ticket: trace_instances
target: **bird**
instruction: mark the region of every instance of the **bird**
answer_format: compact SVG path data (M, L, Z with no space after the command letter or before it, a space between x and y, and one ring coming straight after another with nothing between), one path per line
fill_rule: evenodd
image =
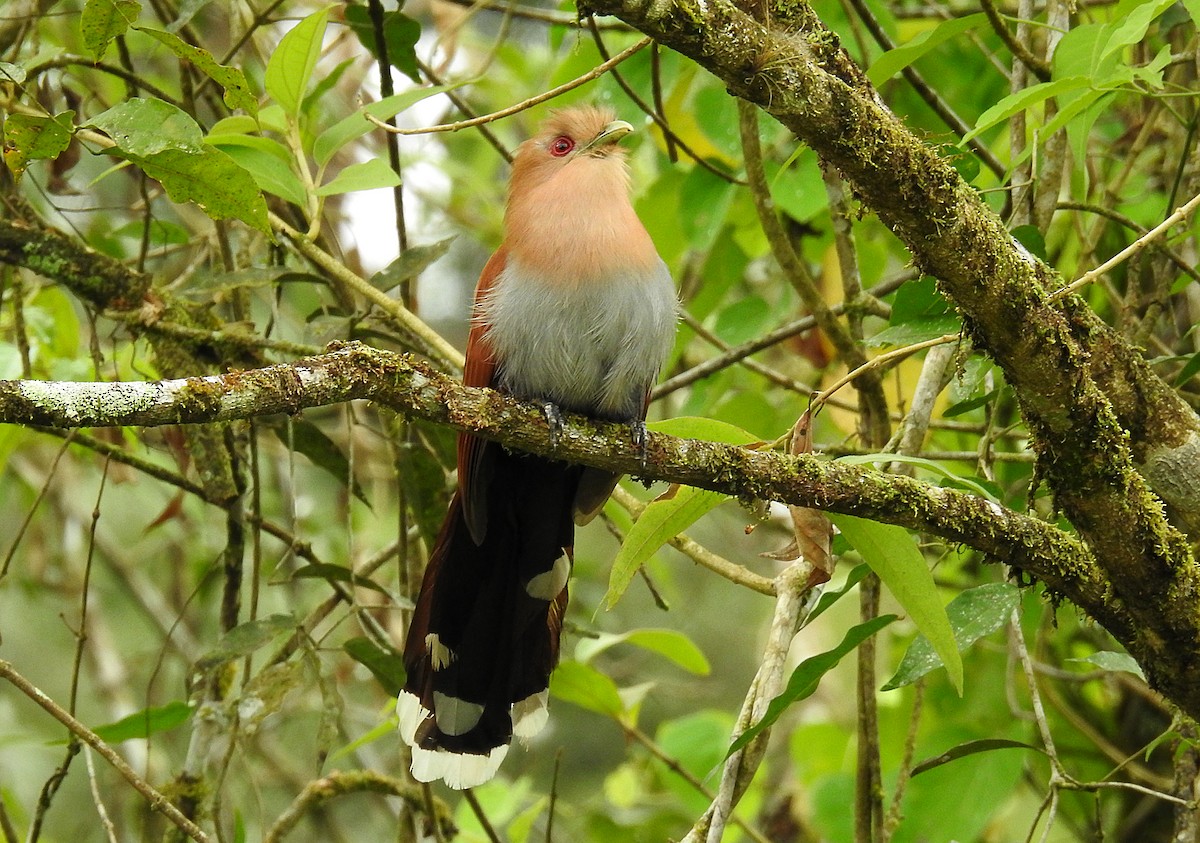
M606 108L590 105L554 110L514 155L503 224L503 242L487 262L477 284L465 357L464 384L491 388L542 405L553 432L561 429L563 410L629 425L645 454L645 420L650 391L673 346L679 305L670 272L632 206L629 168L621 142L634 128ZM557 662L573 557L574 528L597 515L619 480L618 474L513 450L462 432L457 443L458 487L430 554L403 650L407 681L397 700L399 732L411 749L411 772L418 782L440 781L457 790L479 786L495 776L514 736L526 743L547 724L549 677Z

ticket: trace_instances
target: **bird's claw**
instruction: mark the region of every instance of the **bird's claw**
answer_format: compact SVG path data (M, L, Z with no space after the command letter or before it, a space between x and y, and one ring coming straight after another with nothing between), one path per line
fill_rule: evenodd
M640 467L644 470L647 464L648 456L647 428L644 421L640 420L636 420L630 423L632 443L639 452Z
M546 400L542 402L542 411L549 429L551 448L557 448L559 437L565 426L561 410L553 401Z

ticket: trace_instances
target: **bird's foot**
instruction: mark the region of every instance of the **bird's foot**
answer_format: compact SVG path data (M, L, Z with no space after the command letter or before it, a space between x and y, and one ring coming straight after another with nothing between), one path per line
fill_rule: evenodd
M565 426L565 422L562 415L562 411L557 404L549 400L542 400L542 411L549 429L551 448L557 448L559 437Z
M644 421L639 419L630 423L631 436L633 445L639 450L640 467L644 470L646 466L648 458L648 445L647 436L648 432Z

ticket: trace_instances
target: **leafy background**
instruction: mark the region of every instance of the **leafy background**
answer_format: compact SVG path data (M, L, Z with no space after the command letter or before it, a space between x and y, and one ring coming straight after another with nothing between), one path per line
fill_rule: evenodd
M0 21L0 112L4 119L7 204L71 234L154 284L148 295L63 287L33 272L0 267L0 378L143 380L289 361L339 339L409 349L412 336L366 287L406 303L453 343L462 344L470 291L485 257L499 242L508 151L555 105L604 101L644 129L630 142L636 206L679 283L686 316L664 377L675 376L806 314L796 290L774 262L748 186L737 105L719 84L673 52L643 49L597 80L486 128L395 139L400 171L388 163L387 139L359 111L412 128L503 108L581 75L639 39L617 23L598 21L605 54L571 8L446 3L373 11L357 4L90 1L8 4ZM373 771L409 794L392 714L399 642L426 545L452 487L451 434L363 403L204 431L163 428L59 432L0 427L0 656L121 750L135 770L201 819L219 840L276 839L289 829L277 824L307 785L332 771ZM857 641L874 640L884 819L878 840L1166 840L1174 760L1189 734L1106 633L993 559L893 528L838 518L837 567L819 609L790 647L791 680L762 766L725 839L854 841L856 744L872 739L855 712ZM768 635L773 600L712 574L662 542L680 529L706 549L768 578L784 566L761 555L788 543L786 513L705 494L656 529L610 502L606 520L581 532L551 727L469 800L442 790L429 796L452 815L459 839L656 840L679 839L705 809ZM1196 3L1079 3L1079 11L1006 9L1006 24L1052 57L1043 80L1010 83L1011 56L984 12L964 4L814 3L903 120L945 151L1029 249L1075 277L1130 243L1185 200L1196 148ZM850 324L872 355L958 332L958 318L891 235L773 123L759 127L769 194L825 301L842 303L850 270L837 248L850 242L862 285L879 293L853 301ZM861 437L853 387L840 391L814 422L814 451L888 466L1054 519L1038 487L1014 399L988 360L956 342L921 460L892 462ZM0 825L7 839L147 839L174 832L101 759L78 756L63 727L11 690L0 697ZM846 371L824 335L793 336L661 396L651 414L685 435L771 442L787 433L817 390ZM1149 258L1134 260L1085 293L1093 307L1144 347L1156 367L1195 402L1195 229L1170 241L1183 263L1164 278ZM306 804L293 836L334 840L416 838L428 804L360 794ZM928 354L920 351L885 369L882 380L894 423L904 417ZM366 285L303 256L271 231L299 230ZM886 581L880 618L862 618L857 600L867 561ZM1037 182L1031 211L1020 192L1055 166L1066 168L1062 194ZM397 94L380 92L377 31L386 42ZM642 118L629 90L662 114L673 140ZM848 205L852 239L838 241L839 206ZM929 107L931 91L958 117L955 126ZM663 490L626 485L642 501ZM403 226L393 213L402 179Z

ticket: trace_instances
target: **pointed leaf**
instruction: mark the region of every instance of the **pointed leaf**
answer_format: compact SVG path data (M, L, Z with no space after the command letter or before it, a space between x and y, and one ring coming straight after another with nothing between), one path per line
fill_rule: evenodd
M74 111L67 111L54 116L42 116L17 113L8 115L4 123L3 152L5 163L18 180L31 160L54 159L68 147L74 132Z
M258 101L251 91L244 72L239 68L219 64L208 51L188 43L174 33L156 30L146 27L133 27L137 30L159 41L180 58L188 62L222 87L224 103L232 109L243 109L253 116L258 112Z
M1113 672L1127 672L1137 676L1145 681L1146 677L1141 667L1134 658L1127 653L1108 651L1100 651L1083 658L1066 660L1091 664L1103 670Z
M147 174L161 183L172 200L178 203L193 202L213 219L238 219L265 233L270 233L266 203L251 174L236 164L231 157L213 147L206 145L200 153L191 153L176 149L170 149L146 157L122 156L136 164Z
M914 777L922 773L958 759L979 753L1007 749L1025 749L1046 754L1044 750L1031 744L1009 739L980 739L963 743L939 755L921 762L914 766L911 775Z
M400 693L406 680L406 672L401 654L391 648L385 649L375 642L364 637L354 637L343 644L343 650L356 661L365 666L379 682L388 695L394 697Z
M174 701L161 706L147 708L129 715L115 722L95 727L91 730L108 743L119 743L126 740L147 738L154 734L175 728L183 724L191 717L194 708L185 701Z
M181 150L191 153L202 153L204 139L202 129L190 115L170 103L154 98L133 97L93 117L87 124L109 135L123 155L145 157L167 150Z
M328 582L339 582L358 587L366 588L390 596L391 592L368 577L356 573L344 566L328 563L312 563L299 568L291 575L291 579L303 579L307 578L322 579Z
M315 192L320 196L327 196L374 189L394 187L402 184L399 176L382 158L371 158L365 161L349 165L342 170L330 181L317 188Z
M266 645L281 635L295 630L298 622L293 615L275 614L269 616L240 624L223 635L217 646L201 657L196 664L197 670L206 670L226 662L246 656Z
M647 428L653 431L683 438L689 438L745 446L752 445L760 441L756 436L735 425L715 419L703 417L680 416L674 418L648 423Z
M415 49L421 34L421 26L419 22L399 11L384 11L382 21L384 38L390 64L401 71L415 83L421 82L418 62ZM365 48L378 59L376 37L369 11L365 6L349 4L344 8L344 18Z
M1037 84L1005 97L984 112L977 120L974 128L964 136L961 143L965 144L985 131L1017 114L1052 97L1089 88L1093 83L1091 76L1077 75Z
M370 283L382 292L388 292L403 282L415 279L429 266L445 255L457 236L452 236L434 243L411 246L400 254L394 261L370 279Z
M550 691L553 696L599 714L619 718L625 709L616 685L611 678L592 667L577 661L568 661L559 664L551 676Z
M991 583L964 591L947 605L946 612L959 651L965 650L979 640L1003 627L1020 601L1019 590L1011 583ZM927 638L920 634L908 648L894 676L883 686L882 690L891 690L907 685L942 665L942 661L934 651Z
M608 589L601 603L605 610L611 610L627 589L638 569L667 542L714 508L728 499L728 495L690 487L672 486L670 490L648 505L628 533L612 565Z
M140 15L141 5L137 0L86 0L80 19L80 29L85 47L96 61L101 60L113 40L127 31Z
M266 92L290 115L297 116L320 54L327 22L331 7L326 7L306 17L285 34L269 59L264 78Z
M616 645L627 643L661 655L688 671L697 675L708 675L711 669L708 661L704 654L690 638L678 631L667 629L647 629L634 629L621 634L603 633L594 638L582 638L576 648L575 659L586 663L602 652Z
M983 12L943 21L930 30L925 31L903 44L886 52L873 62L867 72L868 78L877 87L939 45L964 33L987 24L987 17Z
M341 148L355 139L375 130L376 126L363 115L368 114L380 120L386 120L406 110L421 100L457 87L457 85L444 85L409 90L370 104L353 114L341 120L322 132L314 142L313 155L319 166L325 166Z
M290 159L284 147L272 139L252 135L238 134L210 134L207 142L226 154L236 163L250 174L260 189L301 207L306 206L305 189L290 165Z
M906 612L919 631L927 637L946 668L953 686L961 695L963 682L963 670L961 658L945 609L924 558L904 528L839 514L830 514L831 519L850 543L877 574Z
M790 705L811 696L816 690L822 677L865 640L897 619L896 615L882 615L852 628L848 631L839 645L833 649L804 660L793 672L784 691L770 703L762 719L744 732L733 743L726 754L727 758L745 746L764 730L770 727Z

